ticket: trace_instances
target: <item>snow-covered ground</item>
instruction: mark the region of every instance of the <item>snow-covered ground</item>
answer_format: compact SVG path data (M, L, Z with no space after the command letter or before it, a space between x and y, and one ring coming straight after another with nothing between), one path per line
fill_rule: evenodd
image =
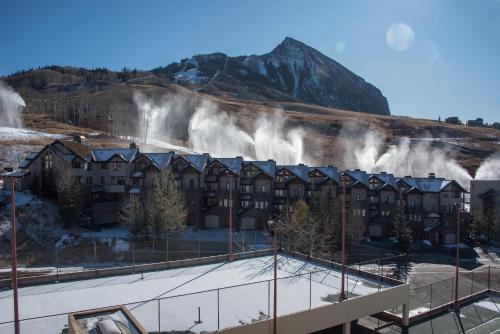
M31 140L39 138L47 138L58 139L67 138L67 136L59 134L51 134L49 133L30 130L18 128L8 127L0 127L0 140L14 140L18 139L27 140Z
M162 331L177 330L199 333L203 331L213 331L217 329L218 313L220 318L220 327L224 328L250 322L256 319L266 318L272 308L273 285L271 281L273 273L272 255L257 258L146 273L51 284L21 288L19 292L20 318L24 319L55 314L61 315L43 319L22 321L21 326L22 332L51 333L59 333L67 323L66 313L74 311L114 305L125 304L149 332L158 330L158 314L160 314L160 327ZM278 314L283 315L331 303L327 300L336 300L340 285L340 273L335 271L285 256L280 256L278 278ZM351 276L346 281L346 286L350 294L363 295L379 291L379 283ZM12 291L0 291L0 322L12 321ZM0 324L0 332L11 328L13 324ZM195 323L198 318L198 308L200 308L201 323ZM298 274L302 276L290 277Z

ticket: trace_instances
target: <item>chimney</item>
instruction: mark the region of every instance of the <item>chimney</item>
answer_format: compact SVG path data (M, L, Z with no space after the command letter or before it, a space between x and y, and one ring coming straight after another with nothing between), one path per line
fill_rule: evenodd
M138 147L138 146L135 142L131 142L133 143L130 143L130 149L137 149Z
M435 178L435 173L429 173L428 176L428 178Z
M411 175L406 175L408 176L404 176L404 178L411 178Z
M73 136L73 142L76 143L81 144L82 140L82 137L78 135L74 135L76 136Z
M384 171L382 171L381 174L383 175L388 174Z

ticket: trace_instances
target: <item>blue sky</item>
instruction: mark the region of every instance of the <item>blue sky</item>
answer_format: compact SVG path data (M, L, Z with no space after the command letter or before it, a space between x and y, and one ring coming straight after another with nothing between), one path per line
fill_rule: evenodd
M106 67L117 70L123 67L146 69L162 66L194 54L220 51L235 56L270 52L285 36L291 36L317 49L339 62L378 87L388 99L392 114L426 118L433 118L457 115L464 119L483 117L487 122L500 121L500 0L397 0L257 1L218 0L204 1L105 1L50 1L3 0L0 5L0 75L6 75L20 69L53 64L89 67ZM387 31L396 23L403 23L405 28L400 30L390 47L387 42Z

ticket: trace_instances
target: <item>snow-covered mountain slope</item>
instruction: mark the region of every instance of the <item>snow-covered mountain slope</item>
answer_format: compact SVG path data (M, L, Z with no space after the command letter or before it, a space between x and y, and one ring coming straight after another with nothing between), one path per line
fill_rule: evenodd
M359 111L383 115L390 115L387 100L378 89L330 58L311 47L292 38L288 37L274 49L270 53L245 57L230 57L221 53L194 56L163 68L153 70L156 74L163 75L176 82L196 90L216 95L225 95L229 94L234 98L259 100L264 101L279 101L304 102L354 111ZM184 73L196 73L196 78L188 77ZM207 78L202 81L198 78Z

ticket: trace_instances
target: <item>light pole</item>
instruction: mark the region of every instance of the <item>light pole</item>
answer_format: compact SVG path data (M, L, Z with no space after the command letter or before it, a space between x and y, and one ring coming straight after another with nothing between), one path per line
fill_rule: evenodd
M272 334L277 334L277 269L278 271L277 264L277 254L278 250L277 245L277 234L279 233L279 229L276 225L274 221L268 221L269 230L273 232L273 239L274 257L273 255L274 261L274 267L273 278L274 276L273 285L273 330Z
M458 295L459 283L458 285L459 276L460 254L460 206L458 203L456 207L457 211L457 215L456 234L456 258L455 279L455 292L454 309L457 313L459 310Z
M345 243L346 221L346 186L349 179L348 175L341 175L342 195L342 230L341 234L342 238L342 248L341 261L342 265L341 276L341 291L339 297L340 302L346 299L345 288L345 258L346 260L345 251Z

